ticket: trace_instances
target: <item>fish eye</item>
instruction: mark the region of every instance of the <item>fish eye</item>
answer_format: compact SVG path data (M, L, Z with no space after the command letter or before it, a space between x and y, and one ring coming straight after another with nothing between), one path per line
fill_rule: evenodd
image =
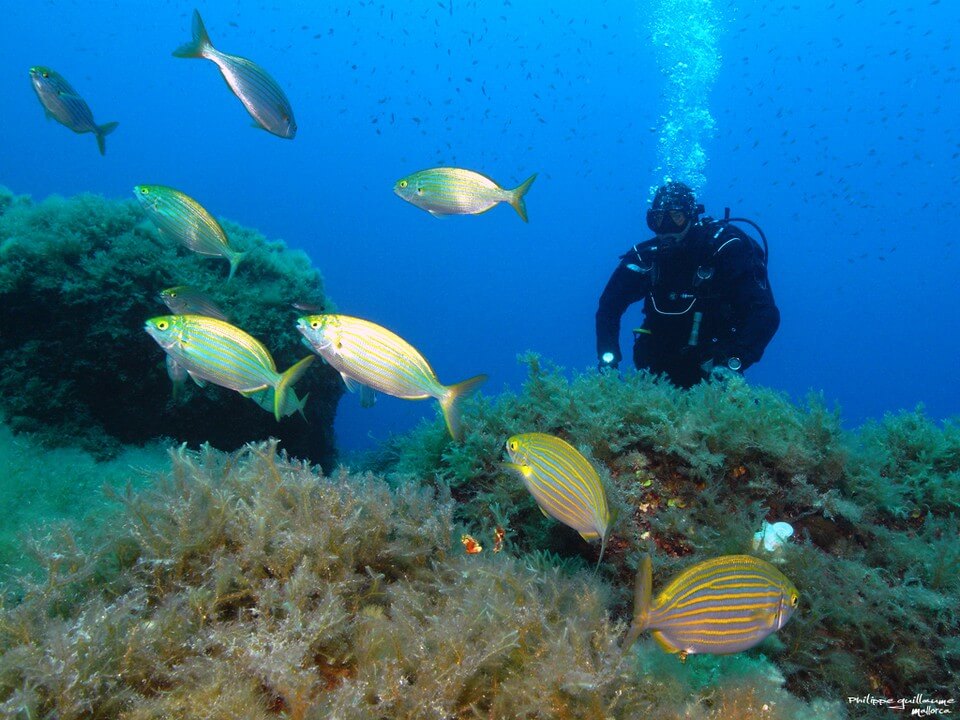
M336 348L338 349L342 349L343 345L342 346L342 342L338 341L336 344Z
M47 72L42 72L41 74L44 79L49 78L49 73Z
M511 451L516 451L518 448L519 444L517 441L513 440L514 441L508 441L508 449Z
M399 183L399 187L402 188L406 188L408 184L408 181L406 180L401 180Z
M149 194L149 189L145 187L141 187L140 189L140 193L145 195L148 194Z
M320 321L315 320L310 323L311 328L315 330L319 329L321 325Z
M798 596L794 594L795 595L791 595L790 602L791 603L791 607L796 608L798 605L799 600Z
M163 331L164 331L168 328L169 324L167 321L158 321L157 326L158 330Z

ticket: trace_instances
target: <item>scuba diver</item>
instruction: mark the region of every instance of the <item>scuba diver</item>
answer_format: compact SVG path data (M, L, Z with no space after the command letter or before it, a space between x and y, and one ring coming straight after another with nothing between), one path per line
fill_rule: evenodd
M689 186L679 182L669 182L658 189L645 219L656 237L636 245L623 255L602 293L596 315L597 350L600 369L617 367L621 359L619 340L621 317L629 305L643 299L645 316L642 326L634 330L633 360L636 367L657 374L665 374L672 384L688 389L721 368L740 373L759 360L779 326L780 319L767 276L767 244L761 228L748 219L729 217L729 208L721 221L699 216L705 211ZM745 222L753 226L764 240L762 249L755 240L730 222Z

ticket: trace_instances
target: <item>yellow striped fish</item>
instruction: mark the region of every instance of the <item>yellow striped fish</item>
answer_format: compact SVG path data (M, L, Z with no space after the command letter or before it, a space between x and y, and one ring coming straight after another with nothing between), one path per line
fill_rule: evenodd
M388 329L363 319L337 314L321 314L301 317L298 321L298 329L315 352L340 373L348 389L354 392L360 384L401 399L424 399L432 397L439 401L447 427L452 437L457 440L463 438L457 401L472 391L486 379L486 375L479 375L457 384L448 386L441 384L429 363L414 347Z
M248 396L269 389L273 390L273 411L278 422L289 407L287 393L314 359L312 355L305 357L283 373L278 373L273 358L263 344L237 327L218 319L196 315L156 316L145 323L145 331L199 384L208 381Z
M230 264L228 280L232 279L239 263L247 253L237 251L231 247L224 231L218 221L194 199L175 189L158 185L139 185L134 188L134 193L144 211L154 223L162 236L175 239L191 250L201 255L226 258Z
M528 433L511 436L507 441L506 448L512 462L504 465L519 473L523 482L538 504L544 514L554 518L574 529L587 541L601 537L600 563L604 551L611 519L605 492L598 473L582 454L567 442L557 437L541 433Z
M182 58L205 58L216 64L228 86L245 107L257 126L279 137L291 139L295 136L297 129L291 104L277 82L261 67L248 59L219 51L213 47L199 12L195 10L192 21L192 40L174 51L173 55Z
M403 199L435 216L478 214L488 211L498 203L505 202L511 204L524 222L528 221L524 197L538 175L534 174L516 188L511 190L502 188L493 180L477 172L459 168L442 167L420 171L399 180L394 184L394 192Z
M799 602L799 594L792 582L770 563L748 555L728 555L698 563L684 570L667 584L655 601L651 605L652 567L649 555L644 554L637 576L633 622L624 645L625 651L645 630L652 630L654 639L666 652L679 653L682 659L694 653L721 654L736 653L753 647L788 623Z

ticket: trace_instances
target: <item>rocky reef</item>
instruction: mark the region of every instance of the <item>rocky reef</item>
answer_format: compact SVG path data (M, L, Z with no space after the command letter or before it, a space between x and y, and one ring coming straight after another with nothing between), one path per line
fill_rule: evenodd
M191 718L652 718L793 720L875 716L877 709L848 702L849 696L949 698L955 690L960 613L957 504L960 500L960 429L953 423L935 424L918 411L899 413L850 433L816 395L799 408L783 395L732 378L683 392L647 375L567 375L528 355L529 379L521 393L474 399L464 408L465 441L453 444L439 421L425 422L369 459L367 471L342 469L327 475L278 451L275 442L250 445L236 453L171 449L168 470L130 490L117 489L96 533L81 539L66 526L29 544L41 570L8 584L0 614L0 713L10 717ZM747 552L771 559L800 589L800 605L789 624L755 649L729 656L692 655L682 663L645 636L625 654L621 647L630 619L634 569L642 551L653 553L655 590L683 567L711 556ZM598 574L591 570L599 547L541 515L513 473L501 467L508 435L533 430L560 434L589 455L600 471L617 518ZM752 547L763 520L791 522L794 537L772 555ZM470 532L486 549L467 555L459 538ZM507 531L503 551L492 553L495 527Z
M156 296L161 289L185 284L204 290L229 316L231 321L268 346L281 370L307 354L295 329L293 301L323 306L326 302L320 276L305 254L231 222L222 222L232 243L249 254L229 284L225 260L203 257L159 236L133 201L113 201L89 194L66 199L53 196L38 203L0 188L0 410L13 431L30 433L48 445L78 444L101 459L117 455L122 446L164 437L197 445L205 441L229 451L249 441L277 437L290 452L331 468L334 461L333 418L343 385L336 374L319 362L295 387L299 396L310 395L303 417L296 413L277 423L272 415L239 394L210 385L202 389L188 382L183 396L174 401L162 351L142 329L146 318L170 313Z

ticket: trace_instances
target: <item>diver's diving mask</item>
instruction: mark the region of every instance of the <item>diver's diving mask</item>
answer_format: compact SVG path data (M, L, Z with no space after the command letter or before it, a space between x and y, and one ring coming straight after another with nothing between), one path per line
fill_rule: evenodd
M689 221L687 215L681 211L674 209L654 209L652 208L647 210L646 219L647 224L651 231L658 235L677 235L683 232Z

